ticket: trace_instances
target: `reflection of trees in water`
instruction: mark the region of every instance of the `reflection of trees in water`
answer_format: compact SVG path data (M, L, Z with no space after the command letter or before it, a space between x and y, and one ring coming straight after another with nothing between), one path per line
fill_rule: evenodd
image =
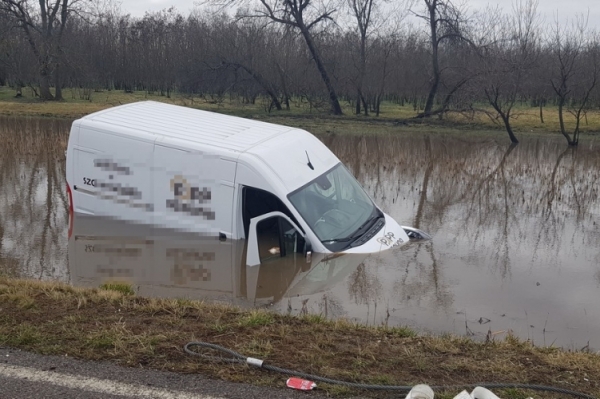
M395 311L394 304L390 310L390 304L413 302L422 305L426 303L435 308L449 309L453 301L452 296L444 280L440 275L442 271L433 247L433 242L418 244L413 243L403 247L398 251L393 251L385 256L371 256L361 264L357 268L348 278L348 287L349 299L366 310L366 322L376 324L387 324L391 312Z
M395 278L393 285L393 291L400 300L405 303L414 303L418 306L422 306L426 305L431 308L449 310L453 303L453 297L443 277L443 266L439 261L434 249L433 241L427 243L410 244L404 248L405 256L401 258L404 262L402 273L399 273Z
M324 293L318 305L319 309L319 313L323 315L325 318L334 319L340 318L345 315L345 311L342 302L330 293Z
M1 247L0 248L0 276L3 276L15 278L19 277L20 273L19 266L19 260L8 256L4 255ZM0 243L2 240L2 231L0 231Z
M353 273L349 276L348 283L348 291L350 295L350 299L357 305L366 310L365 319L366 324L372 323L373 325L378 324L378 317L383 316L383 310L380 305L384 296L382 295L383 287L380 280L380 276L377 272L378 268L382 266L380 260L376 257L372 257L359 265ZM385 310L389 313L389 309Z
M556 265L565 260L558 253L583 251L585 247L600 249L600 236L592 220L600 214L597 182L600 177L600 153L593 142L574 150L565 150L564 143L546 137L526 139L517 147L506 147L491 140L451 138L431 138L413 135L337 138L328 140L328 145L346 164L382 208L401 222L414 225L432 233L447 240L446 245L467 245L471 252L464 257L483 262L506 278L510 275L511 264L517 259L530 259L530 262L552 262ZM429 259L430 264L439 263ZM445 249L436 243L436 248Z
M68 200L66 196L64 150L56 151L49 145L44 152L37 146L38 155L19 155L20 150L15 146L17 153L0 153L0 258L4 264L10 259L17 262L19 274L23 276L38 278L66 279L66 246L68 223ZM21 129L18 134L15 130L14 135L20 134L30 140L32 135L38 134L42 137L55 137L56 121L50 120L46 123L42 120L31 120L22 118L12 127ZM23 141L30 144L27 149L36 148L28 141ZM7 132L6 124L1 135Z
M496 232L487 243L492 251L491 260L504 278L510 272L510 238L520 237L519 226L515 212L517 207L513 199L519 190L523 191L522 187L512 181L512 175L507 174L505 167L506 162L512 152L516 148L516 144L510 144L504 151L496 165L492 164L488 167L489 172L482 177L474 175L467 184L473 186L464 191L461 200L465 205L465 217L460 229L468 234L474 243L480 243L480 237L488 231ZM471 226L477 226L474 230Z
M357 305L366 305L371 301L375 302L379 299L381 290L381 284L378 279L378 276L371 270L365 266L365 263L361 263L349 277L349 292L352 298Z

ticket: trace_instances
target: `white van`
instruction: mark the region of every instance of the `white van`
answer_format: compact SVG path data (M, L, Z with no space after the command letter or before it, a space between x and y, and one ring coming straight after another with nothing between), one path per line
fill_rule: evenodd
M151 101L146 101L116 107L88 115L73 122L68 144L66 171L71 214L94 215L217 237L221 240L248 239L247 265L258 265L261 258L258 241L273 242L272 251L279 251L283 257L290 241L294 240L294 251L307 253L319 252L371 253L402 245L411 237L426 238L426 234L416 229L404 228L379 209L337 157L317 138L304 130Z

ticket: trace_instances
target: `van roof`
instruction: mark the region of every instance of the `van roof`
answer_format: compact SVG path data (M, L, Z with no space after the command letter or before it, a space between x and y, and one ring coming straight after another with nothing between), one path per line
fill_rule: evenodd
M80 121L85 125L103 127L104 124L121 127L120 131L135 137L141 132L163 138L168 142L170 138L205 145L216 146L221 148L239 152L244 152L262 142L294 129L290 127L263 122L232 116L152 101L144 101L114 107L85 116Z

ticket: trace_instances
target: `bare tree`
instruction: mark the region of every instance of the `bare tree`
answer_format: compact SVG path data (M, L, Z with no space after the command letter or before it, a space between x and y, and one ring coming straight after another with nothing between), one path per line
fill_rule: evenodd
M560 131L566 139L569 146L578 146L581 121L585 113L590 97L598 82L598 76L600 72L600 44L597 36L589 40L585 37L586 22L583 18L579 18L573 28L568 30L562 29L557 21L553 34L553 39L551 43L551 51L554 59L553 72L550 83L557 97ZM565 109L575 118L575 124L572 133L567 132L564 115Z
M368 113L368 107L363 94L363 86L366 72L367 52L367 37L370 32L371 18L376 4L376 0L347 0L348 6L349 6L356 21L356 27L358 31L359 45L359 59L356 83L357 96L356 101L356 114L360 114L361 102L362 102L365 114L366 116Z
M442 74L442 69L440 66L440 46L442 42L453 40L465 41L472 43L467 37L463 31L463 26L467 22L465 18L464 13L449 0L423 0L425 5L425 13L415 13L416 16L424 20L428 23L429 33L429 39L431 55L431 73L429 91L422 116L430 116L432 112L434 101L440 85Z
M377 70L374 65L371 70L374 72L369 74L369 81L374 97L372 103L377 116L380 116L380 106L385 94L386 84L392 68L390 66L390 58L395 42L392 37L381 37L376 39L373 47L376 48L372 63L377 65Z
M356 114L360 114L360 105L362 101L365 114L366 116L368 113L368 107L363 95L363 87L366 70L367 54L367 36L369 31L375 0L348 0L349 5L356 20L357 24L357 28L359 35L359 56L358 75L356 85L357 89L356 110Z
M336 11L333 2L314 4L312 0L259 0L262 7L255 11L253 15L267 18L274 22L290 26L299 30L304 39L318 70L322 80L326 87L328 94L332 113L339 116L343 113L334 87L329 74L314 40L312 33L312 29L319 25L332 20L332 16Z
M389 34L385 35L381 30L386 23L388 18L381 15L381 7L382 3L386 6L388 14L393 14L398 17L397 25L399 25L406 15L406 11L414 4L414 0L401 0L393 9L391 4L386 0L346 0L352 16L356 23L356 27L352 29L357 35L352 34L350 39L358 41L358 59L356 64L357 74L355 79L356 91L356 114L360 114L361 104L362 103L365 115L368 115L368 103L364 91L365 80L367 77L367 66L370 49L374 42L370 38L374 32L379 32L378 36L375 41L388 43L385 36L394 36ZM387 68L387 64L383 66L384 75ZM385 58L386 62L390 52L387 52Z
M84 0L40 0L37 4L32 0L0 0L0 8L13 17L24 33L37 62L39 68L40 90L40 97L45 100L62 100L60 69L62 54L61 43L68 18ZM55 96L50 91L50 80L54 73Z
M8 54L10 36L9 34L10 26L10 20L4 11L0 9L0 86L5 86L7 79L6 63L7 63L6 59Z
M236 70L241 70L247 73L270 98L269 112L274 107L278 110L282 110L282 106L278 93L279 91L275 83L277 78L269 79L264 76L270 76L270 72L276 77L279 71L273 70L271 72L268 67L275 63L270 61L271 55L268 50L268 36L277 36L279 33L265 25L254 20L247 20L229 24L227 31L221 34L221 40L223 44L219 50L219 57L222 66Z
M31 65L34 61L31 54L28 50L27 45L17 26L15 26L14 21L10 16L0 10L0 86L9 85L15 89L17 98L22 95L22 87L31 83L33 75L35 81L35 73Z
M496 115L487 114L494 120L500 118L507 132L512 143L519 143L513 131L511 124L511 118L517 117L513 112L513 108L521 91L524 81L530 79L530 72L537 62L539 45L538 28L537 0L518 0L514 3L512 15L502 18L499 24L499 36L488 50L483 60L484 71L482 85L487 100L496 112Z

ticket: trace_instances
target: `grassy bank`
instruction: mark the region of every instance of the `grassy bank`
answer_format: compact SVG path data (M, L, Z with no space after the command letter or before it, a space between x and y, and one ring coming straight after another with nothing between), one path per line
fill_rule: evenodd
M555 348L539 348L511 337L480 343L464 338L448 336L421 336L406 328L368 328L343 321L331 322L318 316L294 317L274 314L259 310L245 311L232 307L184 300L150 299L134 296L126 287L116 286L90 290L75 288L67 285L0 278L0 345L18 348L43 354L66 355L76 358L113 361L122 365L190 373L200 373L220 379L272 386L283 386L286 376L252 368L214 363L186 355L181 348L185 343L193 340L206 341L238 351L244 355L263 359L269 364L349 381L377 384L461 384L481 381L542 384L577 390L600 397L600 356L591 353L563 351ZM495 390L503 399L524 398L529 395L546 398L560 397L545 393L536 393L513 390ZM354 393L342 387L318 385L336 397ZM452 398L458 391L454 390L435 397ZM363 395L382 397L382 392L372 393L367 392Z
M493 122L484 113L448 113L441 122L437 117L425 120L413 119L418 113L411 104L402 105L386 102L381 105L381 116L354 115L351 104L343 102L344 116L332 116L328 114L326 104L320 109L313 108L305 101L298 99L292 102L290 110L267 112L268 100L259 98L254 104L244 103L239 97L223 96L224 97L184 95L176 93L169 97L143 92L124 93L123 91L106 91L89 93L89 97L82 95L82 89L64 89L65 100L60 102L43 102L34 97L30 89L24 89L22 97L16 99L14 90L6 87L0 87L0 115L70 118L75 118L110 107L137 101L150 100L158 101L257 119L304 128L315 133L394 133L399 131L465 133L465 131L486 131L506 135L503 125ZM512 114L517 117L511 121L516 135L539 132L559 135L559 128L557 107L551 106L544 107L544 123L540 121L539 108L525 105L515 106ZM582 121L581 129L583 133L600 133L600 110L588 111L587 117ZM567 129L574 129L574 117L565 111Z

